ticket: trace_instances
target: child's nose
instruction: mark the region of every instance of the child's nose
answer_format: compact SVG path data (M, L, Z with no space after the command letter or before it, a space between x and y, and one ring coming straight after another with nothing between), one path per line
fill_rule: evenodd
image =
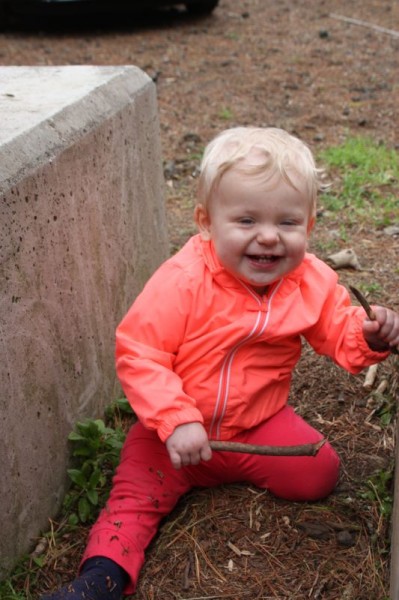
M258 243L265 245L273 245L278 242L279 237L277 228L273 226L269 225L265 225L260 227L257 233L257 239Z

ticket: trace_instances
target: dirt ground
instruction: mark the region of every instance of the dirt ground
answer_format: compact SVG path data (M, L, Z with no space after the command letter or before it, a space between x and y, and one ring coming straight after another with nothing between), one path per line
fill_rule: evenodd
M194 18L175 10L125 23L96 24L37 30L15 27L0 36L0 64L5 65L137 65L147 72L157 84L171 251L177 250L194 231L192 209L200 153L207 141L223 128L244 124L281 126L308 142L316 154L324 147L342 142L348 135L367 135L398 150L399 35L342 20L342 16L399 32L399 4L393 0L279 0L221 0L212 17ZM394 424L383 425L378 416L382 396L396 402L399 358L391 357L379 370L373 393L363 387L364 376L352 377L305 348L294 379L291 401L302 415L327 436L342 457L342 472L338 488L328 500L314 504L289 504L245 485L195 492L181 502L151 546L135 598L146 600L269 599L383 600L389 596L389 521L380 514L384 494L375 482L375 502L364 496L366 480L392 467L394 456ZM351 246L362 261L363 270L342 269L342 282L378 284L378 301L399 309L397 260L399 237L387 237L372 222L350 229L350 240L333 236L339 218L321 214L310 247L324 259L327 246L333 252ZM75 569L88 531L83 528L80 534L53 540L52 557L36 579L27 577L25 585L26 598L37 598L39 593L68 580ZM399 208L391 224L399 225ZM374 390L385 381L386 389Z

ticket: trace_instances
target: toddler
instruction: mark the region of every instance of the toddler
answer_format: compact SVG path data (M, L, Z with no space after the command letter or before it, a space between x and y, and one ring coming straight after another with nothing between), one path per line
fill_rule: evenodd
M44 596L42 600L116 600L135 591L146 548L156 533L161 519L169 514L183 494L196 486L214 486L231 482L247 482L289 501L310 501L324 498L334 489L339 473L339 457L327 442L314 457L263 456L212 451L208 440L230 440L254 444L286 446L318 442L323 437L287 405L292 373L301 353L301 337L308 341L317 353L328 356L353 375L388 356L391 349L399 344L399 314L382 307L375 307L376 321L369 321L361 307L352 306L346 289L337 283L337 274L307 250L308 238L314 224L320 177L309 148L297 138L277 128L237 127L221 133L206 148L201 167L195 216L199 232L157 270L120 324L116 333L116 369L125 393L139 419L127 436L109 500L91 531L78 578L58 592Z

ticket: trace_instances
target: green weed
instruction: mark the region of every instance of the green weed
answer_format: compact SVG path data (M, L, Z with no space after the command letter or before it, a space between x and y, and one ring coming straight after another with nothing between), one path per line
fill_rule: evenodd
M1 582L0 583L0 596L1 600L36 600L36 596L30 593L30 583L37 580L40 576L40 568L37 564L32 562L28 556L24 556L20 561L9 578Z
M125 433L122 426L122 416L131 410L126 400L122 399L115 402L106 410L106 416L109 421L112 416L115 426L107 426L102 419L90 420L78 422L68 438L72 446L73 465L67 472L71 482L71 486L64 500L63 509L70 525L75 525L94 521L100 508L104 505L109 493L111 479L115 469L119 462L120 453L125 437Z
M219 117L223 120L228 121L233 119L234 117L234 115L232 111L229 107L224 107L220 110L219 115Z
M378 298L378 297L381 293L383 290L382 285L378 282L371 282L367 283L364 283L360 286L363 292L365 292L367 297L368 296Z
M338 146L327 148L319 154L319 158L327 167L334 181L334 185L328 191L321 195L321 202L327 210L334 212L340 212L340 218L349 223L364 221L374 221L375 225L386 226L397 217L399 206L398 194L399 184L399 156L396 151L365 137L350 137L342 144Z
M377 503L380 515L388 519L391 515L393 506L393 500L392 487L394 470L392 465L392 468L385 470L381 470L368 479L365 484L365 489L360 493L360 497L369 501Z
M26 595L21 592L15 590L11 582L8 580L0 584L0 598L3 600L26 600Z
M381 427L386 427L391 424L394 420L396 413L396 400L392 396L388 394L388 395L375 391L372 395L376 405L375 409L375 415L379 418Z

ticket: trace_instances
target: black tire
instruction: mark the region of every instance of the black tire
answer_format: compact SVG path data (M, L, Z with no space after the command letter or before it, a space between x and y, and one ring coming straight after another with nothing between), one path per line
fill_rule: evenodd
M189 13L193 15L207 15L211 13L215 9L218 4L219 0L199 0L201 1L191 3L191 2L186 3L186 8Z
M4 31L6 29L8 22L8 10L6 2L0 0L0 31Z

